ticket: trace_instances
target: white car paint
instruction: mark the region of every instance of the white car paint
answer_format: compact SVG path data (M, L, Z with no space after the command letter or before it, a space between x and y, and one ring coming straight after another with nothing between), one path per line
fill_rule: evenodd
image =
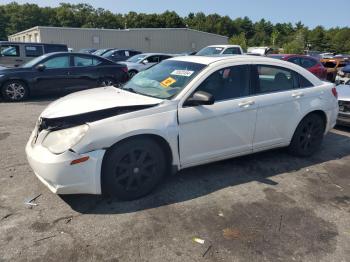
M219 52L214 55L219 55L226 54L227 50L232 48L241 50L240 51L240 54L242 54L244 53L243 50L240 45L212 45L205 47L197 52L196 55L197 56L202 56L201 51L207 48L217 48Z
M159 104L149 108L106 118L88 123L89 129L83 138L69 150L61 154L53 154L41 144L50 131L42 130L35 140L37 129L34 130L26 146L28 160L35 173L54 193L63 194L82 193L101 194L101 168L104 155L107 149L124 139L138 135L149 134L155 135L165 140L170 148L172 156L172 165L179 170L185 168L254 152L288 145L299 122L310 112L317 110L324 112L327 117L326 133L335 125L338 112L337 101L331 90L334 85L320 80L308 71L292 63L265 57L247 56L213 57L186 56L169 59L173 61L178 61L198 63L206 66L175 96L168 100L148 97L111 87L88 90L72 94L55 101L38 118L58 118L120 106ZM183 107L184 103L204 80L212 73L227 66L259 64L274 65L295 71L312 83L314 87L303 88L266 94L255 95L223 101L209 105L190 107ZM89 160L72 166L71 161L88 155Z
M137 62L131 62L129 61L121 62L127 66L129 72L132 71L139 72L147 69L160 62L162 61L156 62L158 63L148 61L150 57L155 56L169 56L170 59L173 55L171 55L163 53L144 53L135 56L145 56ZM136 57L133 57L128 60L135 58Z

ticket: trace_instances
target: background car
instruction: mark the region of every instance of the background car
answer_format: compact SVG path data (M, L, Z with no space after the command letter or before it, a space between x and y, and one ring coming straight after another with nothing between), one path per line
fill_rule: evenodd
M274 58L287 61L299 65L304 68L306 69L318 77L323 80L326 80L327 76L327 70L320 61L310 56L303 55L289 54L274 54L272 55L268 55L268 57Z
M92 53L93 54L99 56L101 56L107 52L111 50L113 50L113 48L106 48L102 49L99 49Z
M4 99L8 101L20 101L25 99L32 95L39 93L48 93L64 91L73 91L102 86L108 86L123 83L128 80L127 67L103 58L88 54L61 52L57 53L47 54L37 58L20 67L0 70L0 84L1 94Z
M86 53L91 54L97 51L97 49L93 48L87 48L79 50L79 53Z
M115 62L124 61L136 55L141 54L141 52L130 49L113 49L103 54L102 57L103 57Z
M328 81L335 82L338 71L342 68L346 66L346 61L342 58L323 58L325 59L321 59L320 61L324 66L327 70L327 77L326 77Z
M346 84L350 82L350 63L343 68L338 71L335 82L338 85L342 84Z
M237 45L210 45L212 46L208 46L202 49L195 54L197 56L203 56L222 55L220 54L227 55L238 55L243 54L243 50L242 50L241 46Z
M341 125L350 126L350 81L348 84L340 85L336 87L338 95L339 112L337 122L338 125Z
M141 71L145 70L162 61L170 58L174 56L172 55L161 53L142 53L144 54L139 54L134 56L122 63L128 67L129 77L131 78L136 74Z
M21 65L35 58L47 53L58 52L67 52L68 50L67 46L62 44L52 44L40 43L18 42L0 41L0 66L11 67L16 67Z

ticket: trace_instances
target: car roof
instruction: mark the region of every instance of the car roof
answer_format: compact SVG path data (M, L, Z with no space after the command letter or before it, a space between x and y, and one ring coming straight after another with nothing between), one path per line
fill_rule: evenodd
M309 58L314 60L318 60L313 57L308 55L294 54L269 54L268 57L278 57L287 58L294 57Z
M170 58L169 60L177 61L190 62L202 64L207 65L220 61L232 61L232 62L236 61L257 62L274 62L277 60L276 59L263 56L240 55L239 55L232 55L228 56L181 56Z
M171 56L175 56L173 54L163 53L141 53L140 55L152 56L153 55L162 55Z
M239 47L240 49L240 46L238 45L210 45L206 47L220 47L224 48L233 47Z

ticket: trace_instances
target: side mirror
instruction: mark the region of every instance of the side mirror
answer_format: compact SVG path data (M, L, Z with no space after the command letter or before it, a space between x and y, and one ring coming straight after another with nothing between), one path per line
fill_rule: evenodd
M213 95L204 91L197 91L189 98L187 100L184 104L184 106L193 106L206 105L210 105L214 104L215 100L213 96Z
M36 66L36 69L39 71L44 71L46 67L44 64L40 64Z

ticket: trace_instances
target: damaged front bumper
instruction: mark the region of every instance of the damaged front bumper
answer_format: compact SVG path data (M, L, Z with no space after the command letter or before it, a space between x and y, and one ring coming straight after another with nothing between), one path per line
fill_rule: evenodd
M70 150L58 155L52 153L47 149L39 144L36 145L32 143L33 137L32 135L26 146L26 153L28 161L35 174L39 179L43 183L54 193L59 194L101 194L101 180L100 182L102 162L105 150L98 150L82 154L78 154ZM83 158L81 157L85 157L86 161L72 164L72 161Z

